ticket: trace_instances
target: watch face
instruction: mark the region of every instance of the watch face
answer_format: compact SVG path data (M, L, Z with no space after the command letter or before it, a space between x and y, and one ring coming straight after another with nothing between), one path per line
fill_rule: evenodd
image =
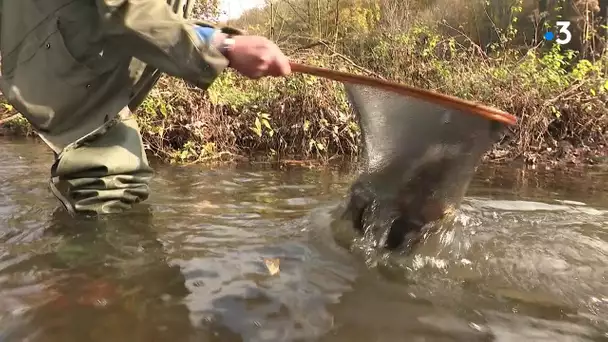
M225 57L228 57L228 54L232 49L235 43L235 41L234 39L230 37L226 37L222 43L220 49L220 50Z
M224 44L227 48L231 48L235 43L235 42L234 38L229 37L224 40Z
M225 54L231 51L235 43L235 39L229 37L225 39L222 45L222 50L224 51L224 55Z

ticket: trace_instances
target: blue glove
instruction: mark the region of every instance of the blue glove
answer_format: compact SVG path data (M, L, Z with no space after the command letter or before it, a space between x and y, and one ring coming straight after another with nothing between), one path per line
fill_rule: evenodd
M200 39L208 43L209 43L214 33L215 29L210 27L198 26L198 25L194 28L197 33Z

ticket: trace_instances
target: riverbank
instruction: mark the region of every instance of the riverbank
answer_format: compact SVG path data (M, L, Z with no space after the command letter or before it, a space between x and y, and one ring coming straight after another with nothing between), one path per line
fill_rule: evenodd
M279 79L268 78L256 81L246 79L228 71L217 80L208 92L198 90L177 79L164 76L139 109L137 115L148 152L164 161L176 163L194 163L248 161L291 161L295 163L325 164L334 160L355 159L359 151L359 131L341 83L301 74ZM608 159L608 83L605 58L592 63L586 60L575 61L556 46L550 51L533 51L517 54L513 50L496 57L478 54L473 48L453 45L449 58L435 54L437 43L422 46L396 45L376 59L384 63L381 70L386 77L407 84L481 102L516 115L520 121L485 156L485 162L514 162L560 166L591 164L604 164ZM370 68L372 60L363 67L345 57L309 52L290 55L292 60L333 69L363 74L379 74ZM1 125L2 134L27 135L32 133L26 121L18 117ZM6 104L3 113L4 117L16 113Z
M284 79L247 80L229 71L221 77L206 94L174 79L164 77L138 113L145 140L156 157L178 163L240 160L287 161L312 161L323 164L336 160L357 159L360 143L359 129L340 83L307 75L296 74ZM593 64L580 61L567 71L568 65L557 66L547 62L553 58L564 59L565 53L556 50L526 56L522 59L472 57L471 51L455 48L451 60L412 54L408 68L399 68L401 72L386 73L386 66L377 72L361 66L338 57L312 53L292 55L292 59L304 63L359 74L385 75L403 83L484 103L504 110L518 117L518 123L484 157L484 162L536 164L556 166L605 164L608 154L608 82L599 62Z

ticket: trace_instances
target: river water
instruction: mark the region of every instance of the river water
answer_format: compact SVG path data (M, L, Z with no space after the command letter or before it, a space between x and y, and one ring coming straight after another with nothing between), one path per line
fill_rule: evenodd
M0 145L0 341L470 341L608 341L608 172L593 170L558 172L505 168L481 168L473 182L453 228L435 234L411 256L396 256L373 261L362 251L350 251L334 242L328 214L342 199L354 175L336 171L288 170L186 167L154 164L157 172L148 204L129 213L98 221L76 221L65 217L46 185L52 155L41 143L5 140ZM264 264L264 258L279 258L281 270L273 276Z

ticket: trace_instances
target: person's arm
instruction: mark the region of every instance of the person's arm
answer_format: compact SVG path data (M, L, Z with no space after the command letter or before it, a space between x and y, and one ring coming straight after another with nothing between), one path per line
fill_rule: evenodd
M213 27L207 26L200 26L196 25L195 30L201 40L208 42L212 46L219 50L226 58L230 59L230 51L231 47L224 43L228 37L228 34L219 29Z
M215 36L209 29L216 29L210 25L208 29L196 31L198 26L181 18L175 14L164 0L96 0L102 21L103 30L105 35L113 45L145 63L152 66L169 75L180 78L204 89L210 85L229 64L228 59L209 41Z

